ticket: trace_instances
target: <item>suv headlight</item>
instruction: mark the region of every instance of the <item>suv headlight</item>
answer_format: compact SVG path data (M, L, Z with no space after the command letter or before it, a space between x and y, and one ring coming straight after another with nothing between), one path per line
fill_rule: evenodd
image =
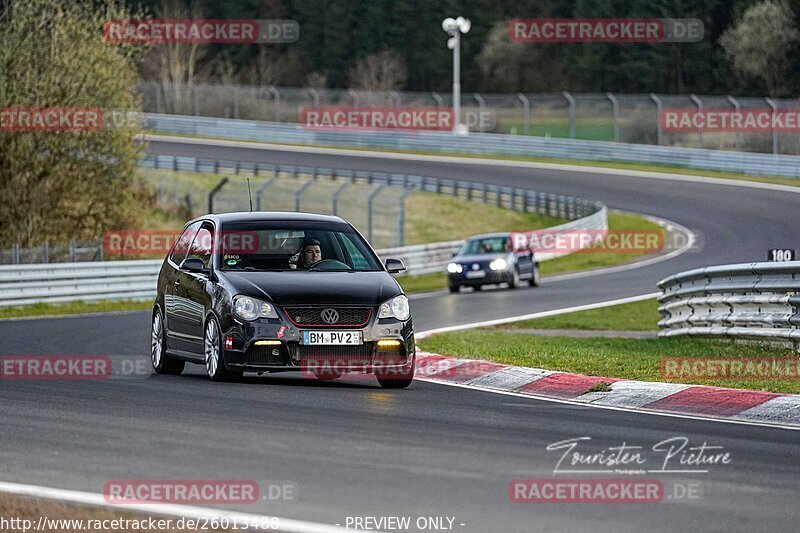
M410 310L408 300L405 295L399 295L381 305L378 318L395 318L401 321L407 320L410 316Z
M243 295L236 295L233 300L233 311L236 316L244 320L254 320L257 318L279 318L273 305L267 302L258 299Z
M460 264L456 263L449 263L447 267L447 271L450 273L460 273L463 271L463 267Z
M503 258L499 258L492 261L489 266L490 266L491 270L497 271L500 270L504 270L508 267L507 261Z

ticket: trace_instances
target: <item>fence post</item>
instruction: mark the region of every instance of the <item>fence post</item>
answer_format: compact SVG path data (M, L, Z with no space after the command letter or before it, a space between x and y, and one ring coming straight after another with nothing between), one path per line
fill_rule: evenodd
M478 120L479 128L479 132L484 133L483 116L485 109L485 99L477 92L472 94L478 103L479 107L479 115Z
M373 201L376 196L385 188L385 185L380 185L374 192L369 195L368 200L368 240L371 244L373 240Z
M45 263L49 263L49 244L47 240L42 244L43 250L43 262Z
M312 178L302 186L295 194L295 211L298 212L300 211L300 204L302 196L309 187L314 183L314 179Z
M444 107L444 102L443 98L439 95L439 93L434 91L431 94L437 105L437 109L442 109L440 108Z
M771 98L765 97L766 102L772 109L772 139L773 147L772 154L778 154L778 132L775 128L775 116L778 110L777 105Z
M274 101L275 110L274 117L276 122L280 122L280 92L273 86L269 86L268 90L273 97Z
M619 121L619 103L617 98L609 91L606 95L612 104L612 110L614 125L614 138L615 142L619 142L620 138Z
M573 96L567 91L563 91L562 94L567 101L569 105L569 139L576 139L576 102Z
M530 102L528 98L522 93L518 93L518 98L522 101L523 105L524 122L523 127L523 131L524 135L529 135L530 117Z
M14 243L13 245L12 243L12 264L19 264L20 262L19 245L18 243Z
M698 113L702 113L703 107L702 101L694 94L690 94L690 99L694 102L697 107ZM698 130L699 140L700 144L700 148L704 148L704 139L702 130Z
M101 237L98 241L98 249L99 261L103 261L103 238Z
M660 147L663 143L663 134L661 121L662 109L662 102L660 98L656 95L654 93L650 93L650 98L654 101L656 105L657 117L657 143Z
M269 180L257 190L256 197L256 210L261 212L261 197L264 192L278 179L277 176L274 176Z
M336 190L332 196L332 213L334 216L338 216L338 199L340 195L346 188L350 186L351 183L345 182Z
M208 199L208 213L214 213L213 204L215 195L223 188L228 181L229 181L227 177L225 177L209 192Z
M728 94L727 98L728 102L733 106L736 113L738 115L740 111L740 104L735 98ZM737 128L735 135L735 147L736 151L741 151L740 140L741 142L741 131Z
M71 262L75 262L76 246L75 240L72 238L69 242L69 261Z
M311 95L313 99L314 103L314 109L318 109L320 100L319 93L316 89L312 88L309 88L308 91Z
M399 203L400 207L400 210L398 214L398 237L397 246L401 247L405 245L405 206L407 197L415 190L412 188L408 188L401 198Z
M235 85L233 88L234 108L234 118L239 120L240 116L239 109L240 108L239 99L240 99L239 94L239 86Z

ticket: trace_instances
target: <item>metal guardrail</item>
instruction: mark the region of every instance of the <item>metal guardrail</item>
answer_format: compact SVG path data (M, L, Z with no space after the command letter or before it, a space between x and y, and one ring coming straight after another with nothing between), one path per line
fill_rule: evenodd
M680 273L663 280L658 284L662 291L659 309L663 317L658 323L661 329L658 336L701 335L726 336L740 338L765 339L800 342L800 261L778 263L772 262L735 264L706 267Z
M75 301L122 300L145 300L154 298L158 272L163 260L144 260L140 261L118 261L0 266L0 307L17 306L38 303L58 303ZM407 267L407 274L422 274L441 271L463 241L449 241L436 243L375 250L381 258L395 257L403 260ZM596 204L597 210L590 215L550 229L607 229L607 208L601 204ZM539 259L546 260L562 254L549 254Z
M395 131L315 130L296 124L158 114L144 114L143 127L154 132L232 139L314 145L321 145L476 154L494 154L541 157L574 160L655 164L705 170L729 171L755 175L769 175L796 178L800 177L800 156L619 143L615 142L547 138L515 135L474 133L463 135L445 132L399 130Z

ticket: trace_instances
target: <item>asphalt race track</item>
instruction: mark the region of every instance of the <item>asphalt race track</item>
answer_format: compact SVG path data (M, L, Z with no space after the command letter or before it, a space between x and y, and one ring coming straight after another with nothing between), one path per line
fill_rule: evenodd
M348 516L374 516L452 517L454 531L552 531L797 530L800 511L795 503L800 472L800 431L614 411L490 393L417 381L409 390L381 390L375 381L324 383L289 375L246 379L244 384L209 383L198 366L179 377L144 375L137 378L90 381L0 381L0 480L100 493L108 479L255 479L264 488L270 483L294 483L297 495L294 501L267 501L233 509L345 526ZM701 236L702 249L640 269L548 283L539 288L436 295L411 301L417 331L655 292L658 279L697 266L764 260L769 247L797 247L800 197L787 192L722 185L527 168L384 159L371 154L357 157L153 142L148 149L153 153L420 174L496 183L603 200L609 207L653 215L680 223ZM548 444L582 436L592 437L586 453L624 444L648 447L666 439L685 436L692 445L722 446L731 456L730 464L706 465L707 473L650 474L668 487L693 486L696 494L692 499L670 498L658 504L511 504L508 495L509 481L522 478L551 479L561 453L544 449ZM0 322L0 354L148 355L149 314L124 313L113 315ZM659 456L652 455L648 466L660 468ZM676 457L668 466L685 469Z

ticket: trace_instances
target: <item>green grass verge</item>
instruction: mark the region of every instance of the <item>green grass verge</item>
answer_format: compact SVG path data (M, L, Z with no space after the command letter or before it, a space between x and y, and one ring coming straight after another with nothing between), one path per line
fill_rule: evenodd
M88 302L73 302L61 304L34 304L26 306L0 308L0 319L19 318L43 316L54 316L108 312L150 310L152 306L152 301L146 301L110 301Z
M423 155L450 156L456 157L486 159L521 161L572 165L596 168L624 169L696 176L770 183L792 186L800 186L800 178L791 178L762 175L753 175L731 172L708 170L702 170L673 166L611 161L603 162L542 157L535 157L495 154L467 154L456 152L418 151L413 151L394 149L379 149L359 147L351 147L331 145L300 145L289 143L271 142L267 144L284 144L292 146L302 146L323 148L342 149L369 152L405 153ZM228 140L232 139L217 137L207 137L195 135L184 135L165 133L158 133L158 135L178 137L183 137ZM235 139L234 140L247 142L247 139ZM256 143L264 141L249 140Z
M507 329L568 329L591 330L635 330L639 331L658 330L657 322L662 317L657 310L658 302L654 298L642 301L542 318L515 322L496 326L496 328Z
M764 345L751 345L739 344L732 341L694 338L666 338L650 339L546 337L502 332L487 329L444 333L420 340L417 345L424 350L444 355L493 361L505 364L606 377L623 378L645 381L674 381L663 379L660 373L660 362L663 357L685 357L724 358L797 356L793 351ZM696 380L681 378L675 382L788 393L800 393L800 380Z
M547 261L541 263L541 275L548 275L613 266L625 263L649 254L643 251L639 252L619 253L606 253L594 252L590 249L585 250ZM658 225L640 216L625 213L612 212L608 213L608 225L611 231L659 231L665 236L666 243L666 232Z

